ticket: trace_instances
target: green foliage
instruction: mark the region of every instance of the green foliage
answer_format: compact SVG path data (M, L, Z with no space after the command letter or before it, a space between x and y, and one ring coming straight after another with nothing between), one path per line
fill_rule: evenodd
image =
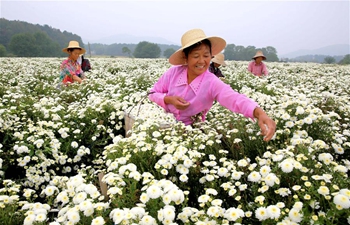
M0 44L0 57L2 57L6 56L6 47L4 45Z
M130 58L131 54L131 50L127 47L123 47L122 51L124 52L122 53L127 53L129 56Z
M36 56L39 57L52 57L57 56L57 52L61 51L61 48L60 48L58 43L53 41L45 32L37 32L33 34L36 42L37 50L38 51Z
M160 56L161 51L160 47L156 44L144 41L142 42L140 42L136 47L133 54L135 58L159 58Z
M63 48L67 47L69 41L74 40L78 41L83 48L84 46L81 37L75 34L65 31L62 32L61 30L53 28L47 25L42 26L37 24L35 25L27 22L21 21L11 21L0 17L0 44L4 45L8 51L8 54L10 54L10 50L9 46L12 39L14 35L20 34L27 33L38 36L38 40L44 41L43 43L37 42L41 44L38 50L37 50L39 55L33 54L34 52L31 51L30 56L45 56L43 57L52 56L66 56L66 53L62 52ZM16 55L21 57L28 56L29 52L25 55ZM28 47L30 48L33 46L29 45ZM30 50L22 50L28 52ZM40 33L40 35L37 34Z
M38 51L35 38L32 34L28 33L20 33L22 34L17 34L12 37L10 42L9 45L9 50L14 54L17 56L29 57L33 57L37 55Z
M170 48L166 49L163 53L163 55L167 58L168 58L176 51L172 48Z
M343 59L339 62L339 64L344 65L350 64L350 54L346 54L348 55L345 55Z
M271 62L275 62L279 61L278 57L277 56L277 51L274 47L270 46L265 47L257 50L255 46L249 46L245 47L240 45L230 44L228 44L225 49L224 53L226 61L227 60L246 61L250 61L257 51L259 50L263 51L263 53L266 57L268 62L269 61Z
M335 58L330 56L328 56L324 58L324 62L328 64L336 63L335 62Z

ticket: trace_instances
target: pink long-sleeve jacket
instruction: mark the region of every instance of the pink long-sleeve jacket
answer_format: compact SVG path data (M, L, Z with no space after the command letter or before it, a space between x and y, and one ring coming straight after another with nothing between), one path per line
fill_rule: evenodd
M203 122L207 113L212 106L215 100L228 109L233 112L242 114L246 117L254 120L253 111L258 105L256 102L242 94L235 91L228 85L223 82L214 74L208 71L198 76L189 84L187 80L187 66L183 65L178 66L174 66L167 70L154 85L149 96L149 99L165 109L168 112L172 113L176 119L188 125L193 123L191 116L201 113ZM165 96L179 96L185 99L190 105L186 110L178 110L171 104L165 104L164 99Z

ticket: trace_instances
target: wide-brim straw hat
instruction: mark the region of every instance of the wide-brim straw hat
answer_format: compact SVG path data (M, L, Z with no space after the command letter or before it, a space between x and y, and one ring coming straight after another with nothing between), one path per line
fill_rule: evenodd
M62 49L62 51L68 53L68 49L72 48L76 48L81 50L80 53L80 54L84 54L86 51L85 49L79 46L79 42L75 41L70 41L68 47Z
M203 30L199 29L193 29L188 31L182 36L181 41L182 47L174 53L169 57L169 62L173 65L182 65L186 64L186 60L185 55L183 51L184 49L193 45L203 40L208 39L211 43L211 51L212 55L215 55L221 52L226 46L226 42L223 38L215 36L206 36Z
M264 61L265 59L266 61L266 57L264 56L262 51L257 51L255 55L252 59L254 59L258 57L262 57Z
M218 53L220 54L215 55L213 59L212 58L212 62L219 64L223 66L226 66L226 64L224 60L224 54L222 53Z

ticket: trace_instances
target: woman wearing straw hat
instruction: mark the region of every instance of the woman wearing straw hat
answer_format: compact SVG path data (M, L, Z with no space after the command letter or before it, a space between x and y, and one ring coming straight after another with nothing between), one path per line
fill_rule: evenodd
M248 71L252 73L256 76L260 77L262 76L266 76L268 75L268 71L265 64L261 61L266 60L266 58L263 54L263 52L259 50L252 59L255 61L250 62L248 66Z
M212 73L207 70L213 55L220 53L226 47L226 41L220 37L212 36L206 36L204 32L200 29L194 29L186 32L181 38L182 47L170 56L169 61L173 66L164 73L154 85L149 94L149 99L165 109L168 112L172 113L177 120L189 125L198 120L204 121L207 113L212 106L215 100L225 107L233 112L243 114L244 116L252 119L257 118L263 136L265 141L269 141L273 136L275 132L276 126L275 122L258 106L258 104L246 96L235 91L228 85L219 79Z
M224 76L219 68L222 64L222 66L226 66L226 64L224 60L224 54L220 53L213 57L212 62L209 67L209 71L216 75L217 77L221 77L223 78Z
M85 78L84 72L82 71L81 66L77 61L80 55L85 53L86 52L84 48L80 47L78 42L76 41L70 41L68 47L65 48L61 51L68 53L68 58L62 62L62 63L60 67L60 81L64 84L72 83L76 82L81 83Z

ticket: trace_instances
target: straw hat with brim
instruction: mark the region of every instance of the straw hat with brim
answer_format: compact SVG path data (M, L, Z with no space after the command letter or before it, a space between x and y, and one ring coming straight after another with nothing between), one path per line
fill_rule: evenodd
M253 58L251 59L254 59L258 57L262 57L264 61L265 59L266 61L266 57L264 56L262 51L257 51L257 52Z
M85 49L79 46L79 42L75 41L70 41L68 47L62 49L62 51L68 53L68 49L74 49L74 48L82 50L80 52L80 54L84 54L86 51Z
M223 66L226 66L226 64L224 60L224 54L220 53L216 55L215 55L213 59L212 58L212 62L219 64Z
M219 37L213 36L206 36L204 32L200 29L193 29L188 31L182 36L181 41L182 47L170 56L169 61L172 65L182 65L186 64L186 60L185 56L183 52L184 49L193 45L205 39L208 39L211 43L211 51L212 55L215 55L221 52L226 46L226 41L223 39Z

